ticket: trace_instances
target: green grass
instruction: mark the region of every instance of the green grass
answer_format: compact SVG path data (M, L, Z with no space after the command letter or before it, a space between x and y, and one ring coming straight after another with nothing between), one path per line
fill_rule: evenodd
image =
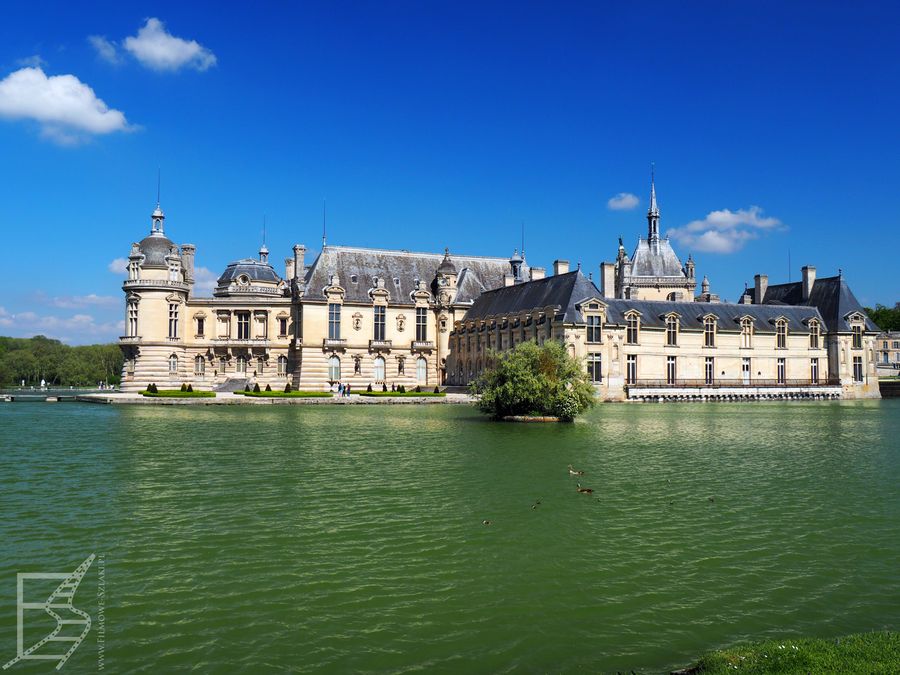
M772 640L737 646L712 652L702 657L696 665L682 672L699 674L750 673L768 674L833 673L900 673L900 632L886 631L850 635L831 639L818 639L808 638Z
M258 392L252 391L237 391L236 394L252 397L274 397L297 398L324 398L333 396L330 392L307 391L293 391L289 392L279 391L262 391Z
M377 397L446 397L446 392L440 392L436 393L432 391L423 392L406 391L408 392L374 391L370 392L366 391L358 392L360 396Z
M209 391L192 391L170 390L160 390L157 392L149 392L145 390L140 392L140 394L146 397L180 398L208 398L216 396L215 392Z

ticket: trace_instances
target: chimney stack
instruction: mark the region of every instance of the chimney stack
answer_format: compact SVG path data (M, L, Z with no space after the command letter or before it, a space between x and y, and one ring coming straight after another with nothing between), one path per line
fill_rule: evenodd
M290 281L294 278L294 258L286 258L284 262L285 264L285 280Z
M515 277L512 273L508 273L504 275L504 285L505 287L514 285L515 281Z
M569 272L569 261L557 259L553 263L554 276L565 274Z
M195 280L194 273L194 264L196 248L193 244L183 244L181 248L182 264L185 282L190 285L189 292L189 296L193 294L193 285Z
M294 257L293 274L292 278L298 282L298 284L302 283L304 276L304 270L305 264L304 262L306 247L297 243L293 248Z
M801 270L802 278L802 301L808 301L810 297L812 289L814 285L816 277L816 268L813 266L803 266Z
M602 295L605 298L615 298L615 267L614 263L605 262L600 265L600 283Z
M532 281L541 279L545 278L546 274L545 268L541 267L530 267L530 280Z
M754 298L753 300L754 304L762 304L765 297L768 284L768 275L756 274L754 278L755 285L754 290Z

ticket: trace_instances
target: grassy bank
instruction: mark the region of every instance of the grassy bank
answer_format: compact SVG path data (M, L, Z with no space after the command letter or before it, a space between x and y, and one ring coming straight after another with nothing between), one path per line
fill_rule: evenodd
M686 674L763 673L799 674L805 673L900 673L900 632L886 631L851 635L830 639L820 639L808 638L773 640L736 646L712 652L702 657L695 666L678 672Z
M173 398L213 398L216 396L215 392L209 391L193 391L171 390L159 390L156 392L150 392L145 390L140 392L140 394L146 397Z
M398 392L371 391L373 392L364 391L358 392L360 396L375 397L446 397L446 392L439 392L435 393L434 391L424 392Z
M239 391L234 393L250 397L254 397L269 398L273 397L284 398L323 398L330 397L333 395L328 392L304 391L293 391L289 392L279 391L262 391L258 392L252 391Z

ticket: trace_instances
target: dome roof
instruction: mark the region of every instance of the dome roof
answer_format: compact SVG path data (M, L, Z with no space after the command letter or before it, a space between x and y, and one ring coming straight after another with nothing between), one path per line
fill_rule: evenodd
M449 250L445 248L445 255L442 261L437 269L437 273L452 274L457 274L457 270L450 258Z
M253 259L242 259L229 264L218 280L218 286L226 286L236 279L242 276L246 276L250 281L260 281L272 283L278 283L282 280L275 272L274 268L269 264Z
M177 246L169 239L161 233L157 232L150 235L141 240L138 244L141 252L145 256L141 267L167 267L166 257L170 255L179 255ZM174 253L171 251L174 247Z

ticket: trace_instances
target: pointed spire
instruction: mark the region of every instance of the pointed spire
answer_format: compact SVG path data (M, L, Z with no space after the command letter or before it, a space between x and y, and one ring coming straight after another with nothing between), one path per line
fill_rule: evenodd
M151 215L151 235L164 236L164 223L165 215L161 208L160 203L161 172L158 167L157 196L157 201L156 206Z
M651 183L650 204L647 215L648 223L648 240L652 246L657 246L659 239L659 210L656 197L655 186L655 164L651 163Z

